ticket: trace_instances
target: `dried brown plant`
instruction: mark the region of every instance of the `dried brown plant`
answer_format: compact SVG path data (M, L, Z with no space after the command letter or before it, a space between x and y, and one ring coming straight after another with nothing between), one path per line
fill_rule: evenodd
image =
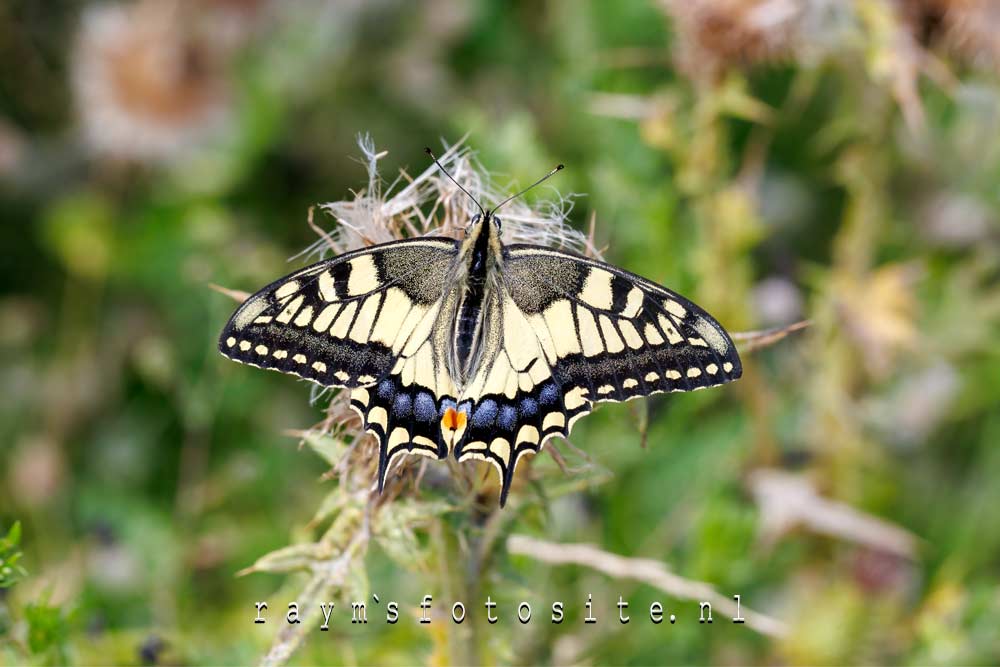
M176 158L223 126L230 113L230 95L225 71L229 52L207 34L198 30L197 13L189 4L171 0L144 0L132 5L95 5L84 12L74 52L72 78L83 140L95 154L113 159L156 162Z

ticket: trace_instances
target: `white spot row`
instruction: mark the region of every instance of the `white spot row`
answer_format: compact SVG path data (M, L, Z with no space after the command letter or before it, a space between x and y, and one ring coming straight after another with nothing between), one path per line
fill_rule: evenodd
M262 343L255 346L248 340L238 341L233 337L227 337L226 346L232 348L237 346L242 352L248 352L252 348L257 355L266 356L269 351L268 347ZM352 377L341 369L333 373L334 378L345 383ZM310 366L318 373L326 373L327 365L321 361L315 361ZM282 360L288 358L288 350L274 350L271 354L275 359ZM358 381L363 384L375 383L376 377L367 374L358 376ZM292 360L298 364L306 364L308 360L302 353L293 355Z

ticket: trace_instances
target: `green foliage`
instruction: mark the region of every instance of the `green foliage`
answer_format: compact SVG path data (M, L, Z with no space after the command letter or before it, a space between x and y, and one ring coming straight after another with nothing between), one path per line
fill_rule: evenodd
M23 554L18 547L21 539L21 525L19 521L15 521L11 526L4 537L0 538L0 589L9 588L26 576L27 572L20 563Z
M70 638L70 623L63 609L59 606L53 606L48 603L48 596L43 596L40 600L34 603L27 604L24 609L24 617L27 623L27 645L33 655L44 657L46 662L55 665L67 663L66 646Z

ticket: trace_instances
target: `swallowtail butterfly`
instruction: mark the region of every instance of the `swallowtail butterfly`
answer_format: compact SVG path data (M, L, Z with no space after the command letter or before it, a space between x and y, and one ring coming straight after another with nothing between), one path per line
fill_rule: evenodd
M249 297L232 316L219 338L220 353L236 361L300 376L324 386L350 390L350 404L379 443L378 482L380 491L393 458L405 454L485 460L497 467L502 485L500 504L505 504L516 466L524 453L537 453L549 438L568 435L574 423L603 401L618 402L662 392L690 391L739 379L743 367L731 338L714 318L682 296L623 269L568 252L527 244L506 245L501 242L501 221L494 212L512 197L488 211L484 209L470 221L462 241L443 237L414 238L381 244L328 259L281 278Z

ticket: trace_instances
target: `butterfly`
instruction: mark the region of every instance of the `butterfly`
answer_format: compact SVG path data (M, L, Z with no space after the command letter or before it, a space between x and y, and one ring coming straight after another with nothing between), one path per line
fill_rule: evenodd
M393 459L404 454L483 460L495 465L501 480L500 506L505 505L516 467L524 454L538 452L549 438L568 436L574 424L600 402L618 402L662 392L689 391L734 381L743 371L733 339L714 318L689 300L649 280L612 265L569 252L535 245L502 243L498 209L525 190L487 211L480 205L461 240L444 237L411 238L376 245L327 259L279 279L249 297L234 313L220 336L219 351L231 360L295 375L319 384L349 390L351 407L362 417L364 429L379 441L378 486L380 492Z

